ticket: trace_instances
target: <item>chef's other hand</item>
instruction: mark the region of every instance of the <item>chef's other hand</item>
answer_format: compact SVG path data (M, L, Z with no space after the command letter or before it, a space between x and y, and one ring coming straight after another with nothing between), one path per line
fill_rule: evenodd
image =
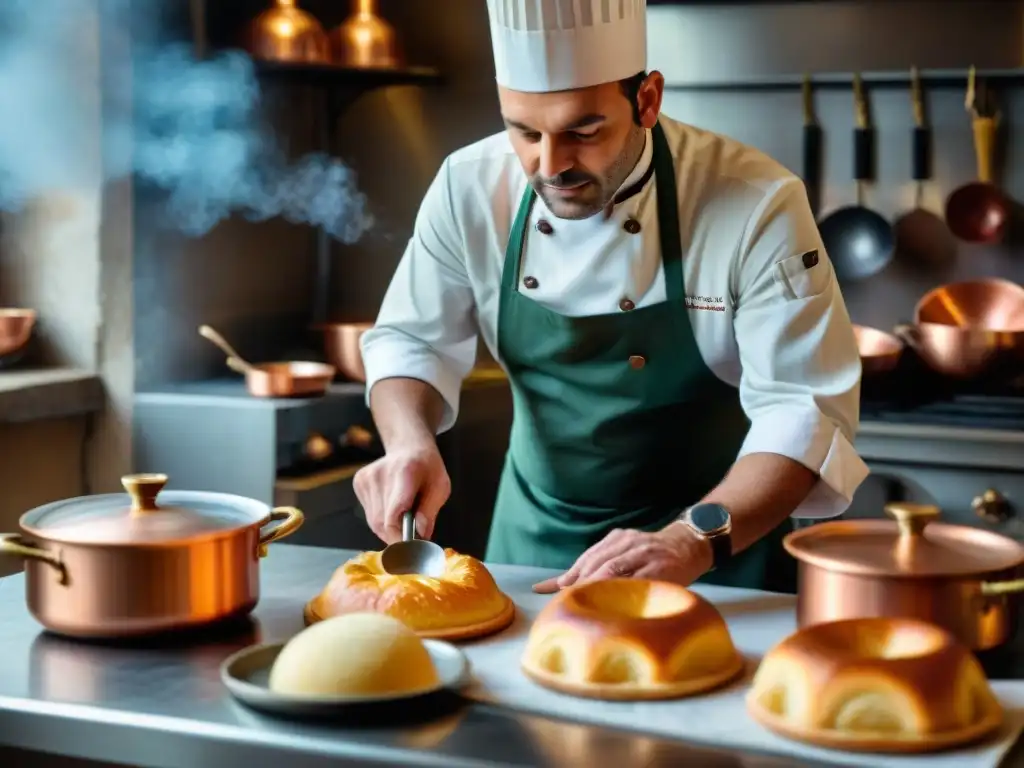
M660 531L650 533L629 529L617 529L610 532L606 537L583 553L571 568L560 576L546 580L534 586L536 592L548 594L573 585L612 578L633 577L669 581L687 586L706 573L714 562L710 544L684 525L672 524Z
M450 479L436 445L392 452L357 471L353 481L355 493L364 510L369 527L385 543L390 544L402 540L402 515L411 510L416 512L417 532L420 538L429 539L432 535L437 514L450 495Z

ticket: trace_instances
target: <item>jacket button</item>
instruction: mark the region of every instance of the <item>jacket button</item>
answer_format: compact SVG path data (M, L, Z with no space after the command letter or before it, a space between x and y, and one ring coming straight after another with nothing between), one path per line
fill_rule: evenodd
M619 303L619 309L625 312L632 311L635 307L635 303L628 298L622 298Z
M526 276L523 280L523 285L528 289L536 289L539 285L539 281L535 277L531 276Z
M623 227L626 232L633 235L638 234L641 230L641 225L635 218L629 218L624 222Z
M547 235L551 235L554 231L552 226L546 219L542 219L537 222L536 227L538 231L542 234Z
M644 357L639 355L631 355L628 359L629 364L634 370L638 370L642 369L646 365L646 361Z

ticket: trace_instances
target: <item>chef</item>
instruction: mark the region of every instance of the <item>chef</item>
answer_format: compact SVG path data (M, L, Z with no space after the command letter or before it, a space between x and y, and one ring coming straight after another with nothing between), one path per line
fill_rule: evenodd
M487 561L558 568L562 575L536 586L540 592L607 577L639 577L773 589L791 588L781 539L796 519L840 515L868 472L852 445L859 416L860 361L849 318L800 180L766 155L731 139L662 116L663 76L646 70L646 1L488 0L499 99L506 130L455 152L444 161L422 203L409 244L386 293L375 327L362 340L368 398L387 455L356 474L355 489L371 527L386 543L400 539L402 512L415 508L419 534L428 538L451 487L434 438L457 421L461 384L474 366L480 337L508 375L514 402L514 419L487 549Z

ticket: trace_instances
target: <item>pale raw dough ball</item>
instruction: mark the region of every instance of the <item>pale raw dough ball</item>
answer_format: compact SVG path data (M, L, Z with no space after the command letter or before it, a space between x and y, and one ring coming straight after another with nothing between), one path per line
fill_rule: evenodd
M350 696L407 694L436 687L439 679L432 660L420 638L399 621L386 615L374 613L353 613L322 621L305 629L286 644L270 670L269 689L280 694L307 696Z

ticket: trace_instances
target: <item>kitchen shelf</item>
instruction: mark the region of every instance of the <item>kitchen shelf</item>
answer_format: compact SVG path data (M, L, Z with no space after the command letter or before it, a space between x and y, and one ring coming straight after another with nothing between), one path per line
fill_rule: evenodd
M804 74L792 74L755 78L717 81L666 82L665 90L678 91L763 91L800 89L804 80ZM922 84L926 86L967 88L968 68L958 69L923 69L919 71ZM907 88L910 84L910 70L903 71L863 72L860 77L866 86L877 88ZM977 69L978 80L991 84L1024 85L1024 68L1003 69ZM811 73L811 82L815 89L851 89L854 73L844 73Z
M263 61L257 61L255 65L258 74L262 79L283 81L299 85L305 84L333 88L368 90L376 88L405 85L435 85L443 81L438 70L428 67L410 67L392 70L356 68L325 65L295 64Z

